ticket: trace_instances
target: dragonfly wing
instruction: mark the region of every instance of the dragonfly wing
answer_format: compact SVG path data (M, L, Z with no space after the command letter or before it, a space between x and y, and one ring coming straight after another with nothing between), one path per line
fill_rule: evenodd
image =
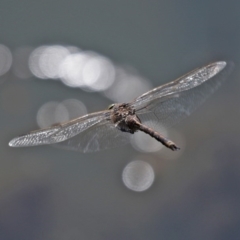
M13 139L9 142L9 146L14 147L20 147L31 146L49 144L50 142L50 136L56 132L60 129L60 126L56 126L54 127L45 129L41 129L36 131L33 131L28 134L23 135L15 138Z
M149 92L136 99L136 103L134 103L138 109L137 114L143 122L150 122L148 121L158 122L164 126L171 126L188 116L199 106L219 87L229 74L233 67L233 63L220 62L216 62L199 69L195 70L176 80L153 90L153 93ZM143 101L142 105L140 104L138 99L142 99Z
M54 145L54 146L66 149L78 151L83 152L93 152L106 149L117 147L117 146L129 143L129 141L131 134L123 132L119 130L111 123L107 121L103 121L89 128L77 135L67 140Z
M103 112L98 112L91 114L86 115L82 117L75 119L65 123L57 124L51 127L44 129L33 131L28 134L21 136L15 138L9 142L9 145L13 147L18 147L33 146L40 145L51 144L63 141L72 137L101 122L106 120L109 115L109 111L101 111Z
M224 69L228 65L230 65L226 62L222 61L223 62L215 62L201 68L196 69L173 81L166 84L160 86L150 91L145 93L137 98L135 100L132 104L133 107L137 110L139 110L147 106L151 101L158 100L163 100L174 94L194 88L200 85L206 81L212 78Z

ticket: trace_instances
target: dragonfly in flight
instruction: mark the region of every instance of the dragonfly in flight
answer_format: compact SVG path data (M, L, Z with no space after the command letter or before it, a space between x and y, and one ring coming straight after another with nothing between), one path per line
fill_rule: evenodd
M222 82L228 75L232 67L232 63L224 61L217 61L209 64L203 67L196 69L173 81L153 89L145 93L129 103L113 104L106 110L85 115L67 122L56 124L48 128L36 130L24 135L15 138L9 142L9 146L14 147L22 147L52 144L56 144L61 147L84 152L92 152L115 147L119 145L128 143L131 135L138 131L141 131L151 136L168 148L174 151L180 149L175 143L156 131L148 125L152 122L161 126L168 127L178 122L190 114L200 105L220 86Z

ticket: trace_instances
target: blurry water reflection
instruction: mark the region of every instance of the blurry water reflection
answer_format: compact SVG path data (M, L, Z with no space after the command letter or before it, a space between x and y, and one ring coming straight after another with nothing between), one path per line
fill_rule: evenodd
M143 78L133 69L120 67L113 64L110 59L92 51L83 51L75 47L56 45L50 45L48 46L41 46L36 48L29 56L29 68L33 75L42 79L59 79L66 85L70 87L79 87L86 91L104 91L104 95L113 101L120 102L130 101L135 97L152 88L151 84Z
M54 79L59 77L59 67L64 58L68 56L70 53L67 48L64 47L59 45L54 45L52 46L41 46L35 49L31 54L29 60L29 65L30 69L35 76L43 79L52 78Z
M66 108L63 107L65 106L59 107L59 103L57 102L51 101L53 102L48 102L41 106L37 114L37 122L39 127L41 128L45 128L50 126L56 123L56 117L61 117L61 120L65 121L68 120L68 113ZM58 107L58 112L61 112L61 115L56 114L56 111Z
M110 99L115 102L129 102L133 100L133 98L138 96L147 91L151 89L152 87L151 83L143 78L137 74L129 71L120 67L116 67L116 79L112 86L104 92L104 95Z
M45 128L57 123L65 122L71 119L78 117L87 113L87 111L86 107L81 101L74 99L67 99L60 103L55 101L48 102L41 106L37 114L37 122L40 128Z
M62 81L67 85L73 87L80 87L86 90L91 91L102 91L106 89L111 86L115 78L115 72L114 67L110 60L93 52L83 51L83 52L72 54L66 57L62 62L59 70L59 74Z
M126 165L123 171L122 176L123 182L127 188L134 191L138 191L139 192L144 191L150 188L154 181L155 175L153 169L149 163L139 160L135 160Z
M113 65L110 60L104 57L100 56L94 56L88 60L84 65L82 73L82 77L85 84L88 89L95 91L102 91L110 87L114 81L115 79L115 70Z
M80 101L76 99L69 99L62 101L61 104L66 107L67 111L68 111L69 119L73 119L81 116L87 114L87 109L83 102Z
M0 76L5 74L11 67L12 63L12 55L10 50L5 46L1 44L0 45Z

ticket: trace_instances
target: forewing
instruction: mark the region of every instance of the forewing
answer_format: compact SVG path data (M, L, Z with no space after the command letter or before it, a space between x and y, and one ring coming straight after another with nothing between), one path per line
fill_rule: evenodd
M44 129L33 131L28 134L21 136L15 138L9 142L9 145L13 147L18 147L33 146L40 145L57 143L73 137L79 134L89 128L109 118L109 111L101 111L103 112L98 112L90 114L84 116L70 121L65 123L57 124L51 127Z
M138 115L143 122L150 121L157 122L164 126L171 126L188 116L210 96L223 82L232 70L234 64L223 62L215 62L204 67L193 71L174 81L159 87L137 98L133 105L136 107Z
M135 109L139 110L143 108L153 101L156 100L160 101L160 100L164 101L164 98L171 96L174 94L194 88L200 85L204 82L208 80L217 74L221 71L226 67L227 63L222 61L223 62L215 62L201 68L196 69L173 81L166 84L160 86L150 91L145 93L137 98L135 100L132 104Z
M65 141L59 143L55 145L56 147L83 152L93 152L106 149L117 147L117 146L129 143L129 141L131 134L123 132L116 128L113 124L108 121L103 121L89 128L77 135Z

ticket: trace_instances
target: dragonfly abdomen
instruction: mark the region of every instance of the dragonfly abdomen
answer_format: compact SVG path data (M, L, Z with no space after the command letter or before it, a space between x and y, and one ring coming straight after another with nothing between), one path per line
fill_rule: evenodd
M175 143L165 137L161 134L146 126L140 123L136 124L138 125L138 129L141 131L142 131L147 134L154 138L158 141L162 143L165 146L169 148L174 151L180 149Z

